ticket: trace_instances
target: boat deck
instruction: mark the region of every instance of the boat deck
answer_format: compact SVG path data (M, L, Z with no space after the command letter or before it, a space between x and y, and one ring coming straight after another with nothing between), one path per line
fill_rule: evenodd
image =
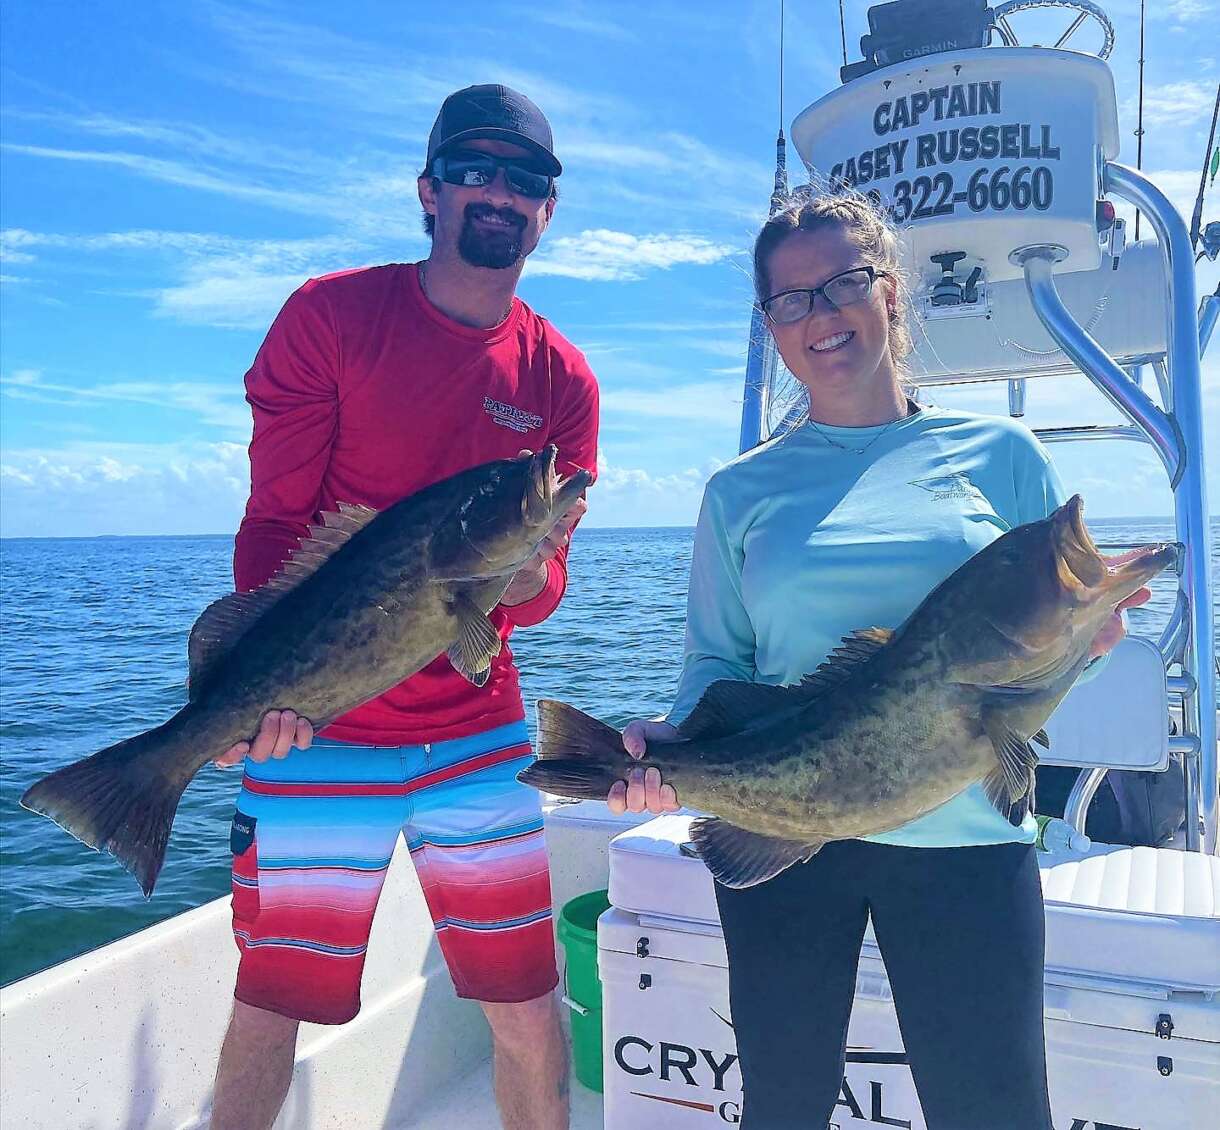
M387 1124L384 1130L455 1130L458 1126L465 1130L502 1130L493 1096L490 1060L484 1060L421 1110L418 1117ZM571 1082L571 1130L603 1130L602 1096L585 1088L573 1078Z

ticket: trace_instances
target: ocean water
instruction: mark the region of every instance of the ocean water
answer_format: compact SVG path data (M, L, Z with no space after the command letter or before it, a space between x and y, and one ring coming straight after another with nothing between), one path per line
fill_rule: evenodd
M228 828L241 771L204 767L183 798L154 898L149 902L112 858L88 850L47 820L20 809L17 798L41 775L163 721L185 701L186 637L201 608L230 589L231 539L226 537L5 540L0 548L0 983L11 982L228 892ZM572 551L570 592L558 612L544 624L513 636L527 704L540 697L563 698L615 723L665 710L675 686L682 650L685 593L692 543L691 529L580 530ZM1090 523L1098 541L1136 543L1171 538L1168 524L1152 520ZM1131 631L1156 637L1172 609L1172 577L1154 581L1154 600L1131 614ZM1212 545L1220 545L1220 523L1215 523Z

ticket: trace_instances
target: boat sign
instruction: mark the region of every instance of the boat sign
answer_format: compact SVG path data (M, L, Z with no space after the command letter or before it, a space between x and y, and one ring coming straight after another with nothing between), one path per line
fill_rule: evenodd
M977 48L876 70L835 90L803 111L792 125L792 137L815 185L838 183L878 193L903 234L912 266L929 279L940 273L929 257L947 252L965 252L967 267L982 266L985 281L1019 277L1021 270L1007 261L1010 251L1034 242L1058 244L1068 252L1060 272L1095 270L1101 264L1097 222L1101 161L1118 156L1118 129L1113 80L1106 63L1088 54L1039 48Z

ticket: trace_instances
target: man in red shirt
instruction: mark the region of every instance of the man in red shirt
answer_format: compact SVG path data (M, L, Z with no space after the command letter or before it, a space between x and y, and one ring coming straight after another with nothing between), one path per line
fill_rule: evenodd
M490 619L505 642L483 687L473 686L442 656L404 683L337 720L315 739L310 723L289 709L269 712L253 742L238 744L218 761L247 764L232 830L234 932L241 954L233 1014L221 1053L213 1109L213 1130L270 1128L289 1088L299 1021L343 1023L359 1010L359 986L373 913L397 837L405 834L457 993L480 1002L493 1032L497 1101L507 1130L557 1130L568 1126L566 1048L553 995L556 982L549 879L538 796L514 776L532 758L509 635L552 614L565 590L567 538L585 508L581 500L516 577ZM234 571L238 589L254 589L273 575L318 515L344 502L380 508L470 466L555 443L561 472L596 468L597 386L581 353L514 295L521 270L553 215L558 163L546 117L526 97L503 86L478 86L447 97L432 131L418 189L433 247L426 261L348 271L309 281L286 301L245 380L254 417L250 500L236 540Z

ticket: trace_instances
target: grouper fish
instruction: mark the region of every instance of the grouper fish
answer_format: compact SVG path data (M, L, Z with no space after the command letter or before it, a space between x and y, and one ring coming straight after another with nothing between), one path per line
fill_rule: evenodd
M565 480L555 473L556 448L480 465L436 483L379 512L361 506L341 505L336 513L326 513L273 579L255 592L229 595L208 607L188 637L189 701L170 721L48 775L24 793L22 806L47 816L90 847L111 852L134 875L147 897L155 885L180 796L199 768L240 741L250 740L268 709L292 708L319 728L392 687L447 652L455 668L478 687L484 685L502 642L488 618L513 577L591 482L591 474L581 469Z
M1176 558L1174 545L1147 545L1132 558L1109 561L1099 554L1083 522L1083 501L1076 495L1048 518L1012 529L969 559L932 591L897 630L874 627L857 630L800 684L781 686L726 680L713 683L678 729L678 741L650 743L643 764L656 766L684 804L710 815L693 821L691 835L700 855L717 880L730 887L751 887L812 856L827 842L889 831L927 813L979 781L996 807L1010 816L1030 791L1037 757L1029 741L1047 742L1042 727L1087 662L1091 642L1118 605ZM600 798L637 763L625 754L618 731L558 701L538 703L539 760L518 774L520 780L550 792L581 798Z

